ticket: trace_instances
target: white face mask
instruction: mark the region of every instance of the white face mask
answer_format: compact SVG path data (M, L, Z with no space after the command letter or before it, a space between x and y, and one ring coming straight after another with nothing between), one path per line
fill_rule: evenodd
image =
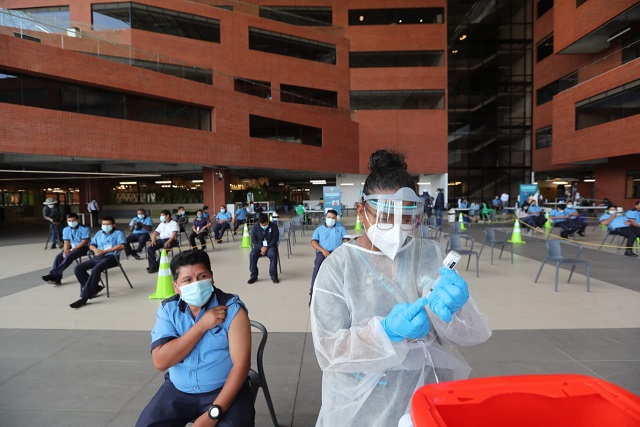
M225 213L226 211L227 210L223 208L221 209L220 210L221 213Z
M101 228L103 232L107 233L107 234L111 232L113 228L111 225L102 225Z
M204 305L210 298L213 292L213 287L210 279L206 279L181 286L180 289L181 299L191 306L200 307Z
M336 219L332 218L326 218L325 222L327 227L331 227L335 226L336 222Z
M571 204L567 205L567 208L573 208L573 206L574 205Z
M163 222L165 222L166 218L166 216L162 215L160 216L160 220L161 224Z
M136 216L140 219L144 219L145 215L141 214L139 214Z
M72 228L74 228L78 227L78 222L76 221L71 221L67 222L68 226Z
M372 225L369 221L366 212L364 216L369 226L365 232L375 247L376 247L393 261L404 244L410 232L410 231L402 229L399 224L394 224L389 230L381 230L374 224Z
M612 210L608 212L610 215L616 215L616 211L614 210Z

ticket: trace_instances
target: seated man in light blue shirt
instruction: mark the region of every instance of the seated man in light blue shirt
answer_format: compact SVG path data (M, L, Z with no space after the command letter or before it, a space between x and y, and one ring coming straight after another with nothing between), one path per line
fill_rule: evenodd
M316 251L316 255L312 277L310 291L310 304L313 291L313 286L320 267L326 258L346 240L346 229L341 225L336 225L338 217L337 211L331 209L326 212L325 224L316 228L312 236L311 245Z
M136 427L166 426L182 426L194 420L194 426L211 426L226 427L241 426L254 427L255 412L248 381L251 352L251 340L250 323L245 305L236 295L224 293L214 285L209 256L204 252L196 249L180 253L173 258L170 265L174 289L177 294L163 301L157 311L155 324L151 332L151 351L154 367L160 371L168 370L163 384L139 416Z
M87 301L95 296L105 288L99 284L101 272L118 265L119 252L125 248L126 239L122 231L115 229L115 220L111 217L103 217L101 230L97 232L90 243L90 250L95 254L92 258L76 266L74 272L81 286L80 299L69 305L72 308L79 308L87 304ZM91 274L87 274L87 270L91 270Z
M585 218L581 217L577 210L574 207L573 202L569 201L567 204L565 211L567 214L572 225L579 227L577 233L579 235L583 237L585 236L584 232L586 228L587 224Z
M247 203L244 203L236 210L235 215L234 225L233 232L235 234L238 228L242 225L246 223L248 213L247 208Z
M561 237L566 239L580 229L580 225L571 223L569 220L569 212L566 211L566 204L558 204L556 209L554 209L550 212L549 217L553 222L553 226L561 229Z
M617 211L616 207L612 205L612 206L608 208L608 212L599 217L600 224L607 226L611 234L620 235L627 238L626 249L624 255L632 257L638 257L633 251L633 245L636 238L640 237L640 232L635 232L634 227L630 226L631 221L621 212Z
M76 260L86 255L89 249L90 232L89 228L78 224L78 215L75 213L69 213L66 217L68 226L64 228L62 232L63 246L63 250L55 257L52 270L47 275L42 276L42 280L55 285L60 285L62 279L63 271Z
M230 227L230 223L232 219L232 214L226 210L225 205L221 205L219 213L215 217L215 225L213 229L215 238L218 243L222 243L222 238L226 230Z
M543 227L547 220L543 214L541 208L537 204L536 200L531 199L530 204L527 212L533 220L535 224L535 226L539 228Z
M626 212L626 217L629 221L630 222L630 226L634 227L635 232L640 232L640 201L639 199L634 206L634 208Z
M141 253L145 248L146 243L151 239L150 232L152 230L153 222L151 218L146 215L145 209L141 208L137 210L137 216L130 221L129 226L130 233L126 239L125 252L127 256L132 256L137 259L141 259L138 253ZM138 248L134 251L130 244L134 242L138 242Z

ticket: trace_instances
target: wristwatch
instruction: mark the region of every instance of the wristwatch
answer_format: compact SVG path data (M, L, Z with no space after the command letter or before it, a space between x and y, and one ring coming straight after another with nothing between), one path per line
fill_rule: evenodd
M223 411L221 406L215 404L211 404L208 410L208 415L211 420L218 420L222 417Z

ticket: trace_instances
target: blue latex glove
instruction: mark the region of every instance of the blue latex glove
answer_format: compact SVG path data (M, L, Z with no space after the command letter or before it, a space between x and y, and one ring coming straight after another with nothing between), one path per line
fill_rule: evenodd
M405 338L410 339L416 339L424 337L429 331L430 327L430 322L428 318L424 307L427 303L427 299L423 297L411 304L405 303L399 303L395 305L387 317L384 318L381 322L383 328L391 340L397 342L401 341Z
M439 270L441 277L437 285L428 296L428 303L432 311L440 317L445 322L451 322L453 313L461 309L464 304L468 301L469 297L468 286L464 279L455 272L457 271L442 267Z

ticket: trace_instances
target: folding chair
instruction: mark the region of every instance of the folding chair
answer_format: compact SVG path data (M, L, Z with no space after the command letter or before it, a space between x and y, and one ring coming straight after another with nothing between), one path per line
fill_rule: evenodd
M108 299L110 297L109 286L109 281L108 268L102 272L104 274L105 280L103 281L101 276L100 281L106 289L106 294ZM120 261L120 251L115 256L116 262L117 260L117 265L120 269L127 281L130 287L130 288L134 289ZM88 255L89 259L93 258L93 252L89 250Z
M289 258L292 254L292 250L290 227L286 225L285 225L281 227L278 227L279 231L279 242L286 242L287 246L287 257Z
M504 240L496 240L495 228L491 227L487 227L485 230L485 240L482 245L478 257L482 256L481 255L483 250L486 244L491 246L491 265L493 265L493 257L494 247L497 245L501 246L501 251L499 257L500 260L504 249L505 244L511 245L511 264L513 264L513 244L508 241L508 233L505 231L498 230L506 235L505 236Z
M269 410L274 427L278 427L278 423L271 397L264 372L263 357L268 335L267 329L259 322L251 320L250 323L251 327L258 329L261 333L261 338L258 346L256 358L257 360L257 370L251 369L249 373L249 379L250 389L253 401L255 403L259 389L262 388L266 403Z
M608 237L611 237L611 240L609 241L609 245L612 245L617 236L618 240L617 248L617 252L619 255L622 245L623 247L625 237L616 233L612 232L612 230L607 227L607 232L598 249L600 251L605 243Z
M556 264L555 283L555 292L558 292L558 283L559 267L563 264L572 266L567 282L570 283L571 278L577 264L586 266L587 286L587 292L590 292L590 262L579 259L583 250L583 246L576 243L559 240L547 240L546 244L548 249L534 282L536 284L544 266L547 262L552 262ZM562 246L572 246L578 248L575 257L566 257L562 255Z

